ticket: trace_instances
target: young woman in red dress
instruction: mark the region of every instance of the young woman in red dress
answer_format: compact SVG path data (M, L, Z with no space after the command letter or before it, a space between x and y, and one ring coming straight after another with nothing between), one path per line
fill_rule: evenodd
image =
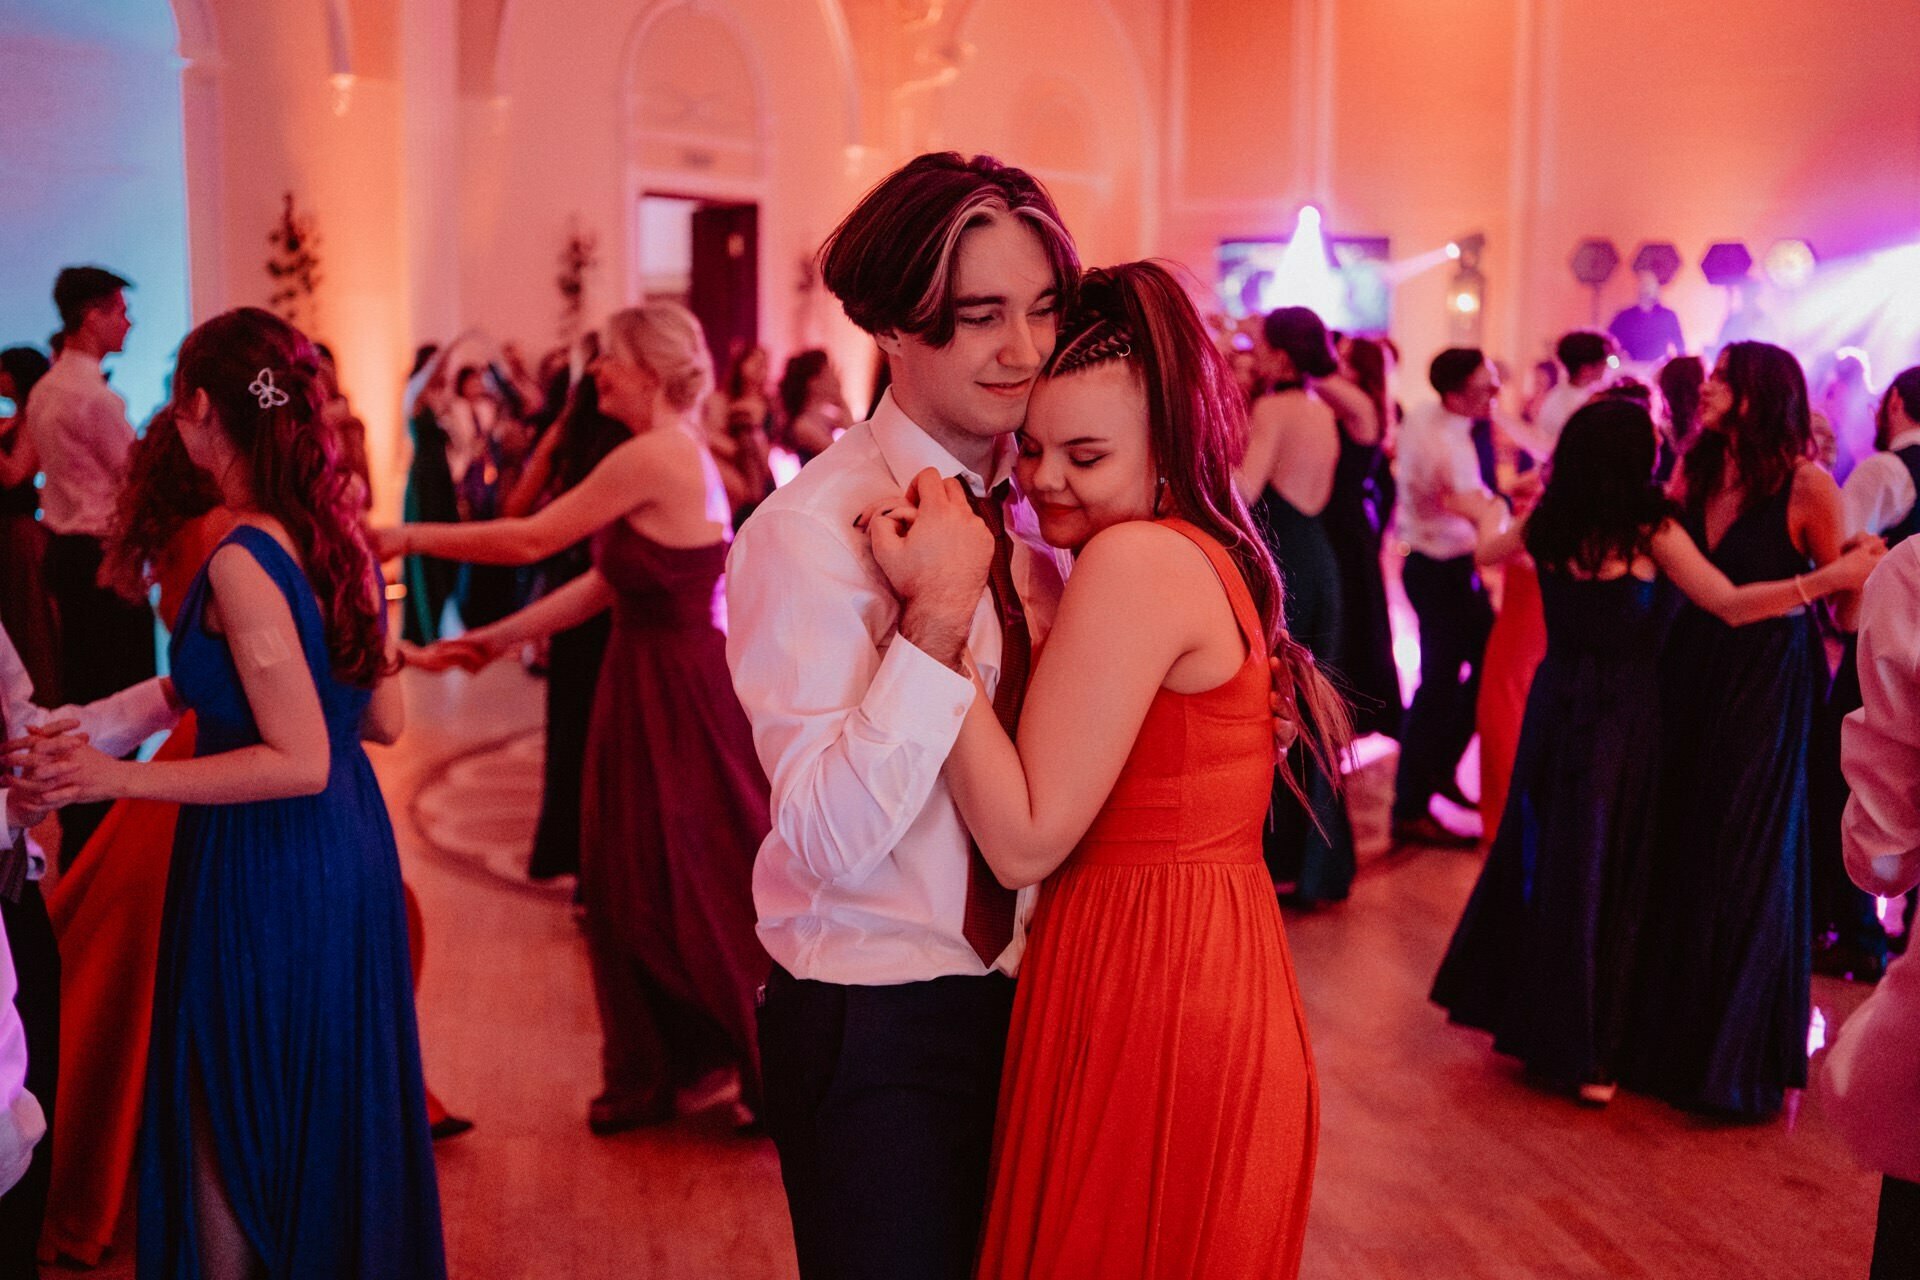
M997 877L1010 888L1044 881L1018 985L999 1111L980 1276L1276 1277L1296 1274L1317 1146L1317 1093L1301 1005L1260 838L1275 767L1268 656L1288 659L1323 757L1340 749L1347 719L1332 689L1282 631L1280 575L1233 487L1233 464L1245 443L1245 406L1182 285L1158 264L1139 263L1088 273L1081 300L1031 401L1016 474L1048 543L1073 551L1076 564L1018 714L1017 746L985 694L975 697L946 771L968 828ZM989 557L955 556L932 593L977 600ZM871 522L876 559L887 568L912 512ZM915 493L920 506L964 500L924 475Z

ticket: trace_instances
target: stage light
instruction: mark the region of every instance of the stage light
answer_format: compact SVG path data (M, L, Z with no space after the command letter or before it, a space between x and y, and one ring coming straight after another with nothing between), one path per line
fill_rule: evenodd
M1776 287L1784 289L1797 289L1806 283L1813 275L1817 260L1812 248L1806 241L1797 239L1784 239L1775 242L1767 251L1763 260L1763 268L1768 278Z
M1712 285L1731 288L1749 276L1753 263L1752 256L1743 242L1717 242L1709 246L1700 263L1701 272Z
M1461 256L1461 248L1458 242L1449 242L1445 247L1445 253L1447 258L1451 260L1458 260Z
M1302 207L1297 217L1294 233L1284 250L1274 275L1270 306L1297 305L1310 308L1323 317L1332 315L1343 301L1344 286L1331 258L1322 228L1322 215L1316 207L1310 204Z
M1456 312L1464 316L1473 315L1479 312L1481 304L1477 293L1470 287L1463 286L1455 289L1449 299L1449 305Z
M1677 248L1669 242L1646 242L1637 249L1632 265L1634 272L1651 272L1662 287L1671 283L1680 270L1681 258Z

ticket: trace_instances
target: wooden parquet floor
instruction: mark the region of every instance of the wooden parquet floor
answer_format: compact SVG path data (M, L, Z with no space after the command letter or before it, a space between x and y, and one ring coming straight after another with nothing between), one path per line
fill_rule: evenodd
M1369 858L1348 904L1288 921L1324 1096L1320 1156L1303 1274L1313 1280L1545 1280L1632 1277L1660 1280L1835 1280L1866 1275L1877 1182L1851 1164L1809 1096L1792 1121L1735 1127L1703 1123L1657 1103L1625 1094L1598 1112L1533 1088L1477 1034L1448 1026L1424 995L1480 861L1474 854L1419 851ZM584 1107L597 1088L597 1031L583 948L563 893L523 890L498 873L498 860L436 851L413 821L415 793L455 754L538 727L539 687L507 663L474 679L452 675L411 685L409 734L375 760L392 804L408 877L425 908L430 943L420 1006L429 1082L478 1128L438 1150L451 1275L479 1280L793 1277L776 1156L766 1140L735 1137L726 1107L707 1107L667 1127L601 1140L586 1133ZM479 803L526 793L511 752L465 773ZM1834 1027L1865 993L1817 979L1816 1002ZM124 1251L97 1275L132 1275ZM461 812L443 793L423 813ZM1378 788L1360 787L1360 803L1376 804Z

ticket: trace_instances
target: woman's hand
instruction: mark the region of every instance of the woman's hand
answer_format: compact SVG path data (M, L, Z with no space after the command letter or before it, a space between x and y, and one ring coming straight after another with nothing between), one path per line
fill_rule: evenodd
M1842 555L1834 566L1839 575L1841 584L1837 589L1843 591L1857 591L1862 587L1873 569L1886 554L1887 548L1883 538L1870 534L1861 534L1849 539L1844 545Z
M479 671L500 656L501 648L476 631L454 639L439 641L422 648L402 643L401 653L407 665L431 673L439 673L456 668L471 673Z
M398 558L406 554L405 526L368 526L367 533L378 560L385 562Z

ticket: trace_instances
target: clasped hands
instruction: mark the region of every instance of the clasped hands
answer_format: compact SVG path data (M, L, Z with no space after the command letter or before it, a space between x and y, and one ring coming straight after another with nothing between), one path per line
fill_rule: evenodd
M438 641L420 647L402 641L396 646L405 665L431 673L439 673L456 668L474 674L498 658L503 650L479 632L473 631L456 638Z
M107 798L107 792L102 787L104 767L115 763L91 746L88 734L79 731L79 720L67 718L29 728L23 736L0 744L0 771L12 776L5 777L6 820L8 825L23 829L36 826L51 813L68 805Z
M974 511L961 481L928 468L916 475L902 496L873 502L855 519L855 527L866 530L874 559L903 604L902 631L930 611L950 626L957 626L962 645L986 585L994 551L992 533ZM1292 674L1277 656L1269 657L1270 705L1276 750L1283 755L1299 738L1300 726Z

